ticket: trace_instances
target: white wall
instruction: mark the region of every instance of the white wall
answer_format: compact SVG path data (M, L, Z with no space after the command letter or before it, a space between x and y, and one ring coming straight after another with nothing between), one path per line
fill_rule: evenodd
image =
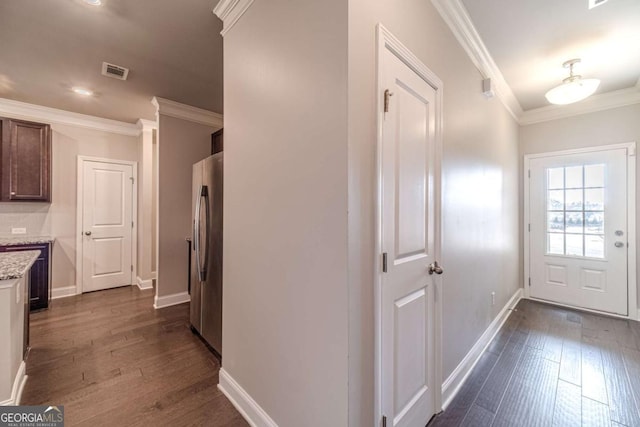
M155 222L154 217L155 212L153 204L154 158L153 160L154 129L147 125L141 125L141 132L138 143L138 156L139 160L137 185L138 189L137 232L137 276L136 280L142 281L142 285L145 287L149 286L152 279L153 263L156 257L156 252L153 235Z
M29 235L50 235L56 238L52 256L52 288L75 286L76 234L76 220L77 156L80 155L132 161L138 161L138 138L68 125L52 124L52 203L0 203L0 234L9 234L12 227L26 227Z
M517 124L497 99L487 100L482 96L481 76L432 5L429 0L407 0L400 3L389 0L349 0L349 312L349 426L372 426L379 420L373 420L374 388L374 318L373 305L374 216L376 120L375 27L379 21L439 76L444 85L442 237L443 293L443 382L460 362L519 286L518 189L518 166ZM496 291L496 305L491 305L491 291Z
M223 367L281 427L345 426L347 422L347 93L347 3L343 0L311 1L257 0L224 38L225 122L224 247Z
M523 158L525 154L541 153L571 149L630 142L640 143L640 104L634 105L535 124L521 127L520 132L520 169L523 169ZM636 201L640 200L640 181L636 185ZM636 170L640 171L639 162L639 156L636 155ZM523 174L520 172L520 188L523 189ZM636 217L636 230L640 225L640 221ZM522 191L521 196L521 210L523 206ZM640 180L640 172L635 177ZM639 238L635 244L638 245Z
M158 230L157 241L158 259L156 296L164 296L186 292L188 285L188 248L185 238L191 236L192 224L191 214L192 210L192 165L211 154L211 134L217 129L212 127L160 114L158 129L158 218Z

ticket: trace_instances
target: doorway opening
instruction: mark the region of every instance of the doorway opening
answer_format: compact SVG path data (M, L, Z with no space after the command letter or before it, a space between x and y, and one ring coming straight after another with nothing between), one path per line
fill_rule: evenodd
M525 156L524 215L525 296L562 305L636 319L637 314L635 203L635 143L629 143Z

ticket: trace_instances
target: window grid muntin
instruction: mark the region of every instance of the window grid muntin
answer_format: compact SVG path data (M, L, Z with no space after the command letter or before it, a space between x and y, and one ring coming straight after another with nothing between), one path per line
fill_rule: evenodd
M546 252L549 255L557 255L576 256L594 258L604 258L604 219L605 210L604 203L605 195L604 174L606 170L606 164L591 164L587 165L580 165L581 171L581 181L582 187L567 187L567 169L577 167L575 166L550 168L546 168L546 208L545 212ZM586 200L586 190L602 189L602 210L586 209L587 205ZM587 179L585 169L590 166L594 166L601 167L602 179L602 186L586 186ZM581 210L567 210L567 191L581 190ZM588 236L597 237L602 238L602 251L600 255L587 256L587 242ZM567 218L568 214L581 214L582 220L582 232L567 232ZM587 214L601 214L601 227L602 233L587 232ZM567 235L574 236L581 236L581 255L567 253ZM562 209L549 209L551 200L549 194L553 191L555 192L562 191ZM551 214L561 214L563 219L562 230L560 231L551 230L549 218ZM551 188L550 183L550 176L553 170L557 171L562 170L562 188L555 187ZM562 253L551 252L551 235L562 236Z

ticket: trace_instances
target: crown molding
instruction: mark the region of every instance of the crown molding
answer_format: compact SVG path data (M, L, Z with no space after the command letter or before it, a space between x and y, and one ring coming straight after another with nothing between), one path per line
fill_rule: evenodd
M523 112L522 107L513 93L483 42L461 0L431 0L445 22L449 27L458 41L466 52L471 60L485 78L490 78L494 85L496 94L503 104L513 117L517 120Z
M223 21L223 28L220 34L224 37L227 32L229 31L252 4L254 0L220 0L212 12Z
M520 125L527 125L579 115L621 107L634 104L640 103L640 90L634 86L630 88L608 92L592 96L582 101L573 104L565 105L551 105L525 111L519 118Z
M138 136L141 130L134 124L77 113L8 99L0 98L0 114L6 116L18 119L22 119L40 121L52 124L58 124L69 125L89 129L130 136Z
M431 0L438 11L474 64L485 78L491 79L498 97L517 122L521 125L525 125L558 119L640 103L640 78L634 87L592 96L578 103L567 105L552 105L524 111L483 42L461 0Z
M219 129L223 127L223 115L199 108L191 106L174 101L158 97L154 97L151 102L157 108L157 114L168 116L193 122L210 126Z
M148 120L144 119L138 119L137 123L136 124L138 128L140 131L157 129L157 121Z

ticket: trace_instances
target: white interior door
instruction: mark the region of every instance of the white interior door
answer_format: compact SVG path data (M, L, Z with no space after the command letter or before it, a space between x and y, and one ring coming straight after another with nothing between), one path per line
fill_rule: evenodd
M83 292L105 289L132 284L132 224L133 165L83 160L82 234Z
M428 266L435 261L434 193L436 92L431 86L386 48L380 63L381 82L388 92L388 111L384 115L382 130L382 246L386 267L381 279L381 408L387 426L424 426L435 412L435 388L437 384L435 377L434 318L434 276L429 274Z
M628 249L627 204L627 148L595 152L534 158L530 161L529 204L530 228L530 293L532 297L574 306L628 316L627 253Z

